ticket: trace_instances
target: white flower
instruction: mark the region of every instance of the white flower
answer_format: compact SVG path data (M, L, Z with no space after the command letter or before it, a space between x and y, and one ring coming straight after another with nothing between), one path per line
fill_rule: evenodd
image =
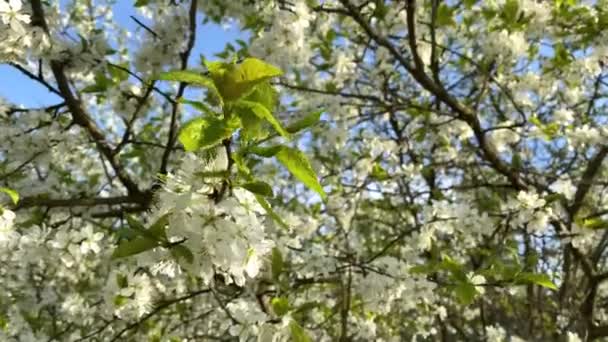
M239 300L229 303L226 307L231 313L234 318L241 323L245 325L258 323L266 321L267 317L265 313L261 311L257 303L247 301L243 299L239 299Z
M517 143L520 139L520 135L515 131L515 128L501 128L492 131L490 136L492 141L499 152L503 152L509 150L509 145ZM514 123L507 121L499 125L501 127L508 127Z
M352 57L343 52L338 52L336 57L335 66L335 74L334 81L340 84L345 80L352 76L355 70L357 65L352 61Z
M575 333L569 332L567 334L567 342L582 342L581 338Z
M91 251L96 254L100 252L101 248L100 249L99 242L104 238L104 234L100 232L94 232L91 226L87 226L82 230L81 234L84 239L80 245L80 250L82 254L86 254Z
M71 243L72 239L72 234L65 230L60 230L54 235L52 239L47 242L48 246L57 249L65 249Z
M572 145L576 146L583 145L593 145L597 144L602 143L602 137L599 130L597 128L589 126L590 125L586 124L581 126L577 127L573 130L567 132L567 136L570 141Z
M26 31L22 24L23 23L27 24L30 23L30 19L29 15L21 13L20 12L22 8L22 4L21 0L9 0L8 2L0 1L0 21L7 25L9 25L13 31L19 35L23 35Z
M15 218L15 213L7 209L3 209L3 210L0 216L0 248L6 246L16 243L19 237L19 233L16 232L13 227L13 222Z
M554 111L554 119L555 119L557 123L564 124L572 122L574 119L574 115L573 111L568 109L562 108L561 108Z
M520 191L517 196L517 199L523 208L530 209L538 208L543 206L547 203L544 199L540 198L538 194L534 192L532 192Z
M1 208L2 212L0 216L0 232L12 230L13 224L13 222L16 216L14 212L10 210L6 209L2 209Z
M552 212L550 208L546 210L542 210L535 212L533 218L528 223L528 231L533 232L543 232L548 225L550 216Z
M418 236L417 243L417 248L421 250L428 250L431 248L433 239L434 239L434 231L428 226L425 228L421 229L421 230Z
M576 191L576 187L572 182L571 180L567 179L560 179L558 180L552 184L551 189L558 193L563 194L567 200L572 200L574 197Z
M75 316L81 313L85 310L85 303L83 297L76 293L72 293L64 300L61 307L63 311L70 315Z
M483 285L487 282L484 276L476 274L472 272L470 272L466 275L468 279L471 284L475 285L475 288L479 294L481 294L485 293L485 289Z
M487 326L485 328L487 336L487 341L490 342L502 342L506 340L506 334L505 329L499 326Z

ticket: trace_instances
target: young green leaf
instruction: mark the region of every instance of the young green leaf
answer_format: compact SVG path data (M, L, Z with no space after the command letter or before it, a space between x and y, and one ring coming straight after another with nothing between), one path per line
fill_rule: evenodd
M291 341L296 342L309 342L313 341L311 339L306 332L296 321L292 320L289 326L290 327L291 337Z
M209 116L202 118L196 118L186 123L180 132L178 139L183 144L186 151L194 151L207 148L214 146L232 135L234 131L238 128L239 124L233 120L230 121L222 120Z
M113 259L126 257L138 254L154 248L158 246L158 242L152 239L145 237L141 236L129 241L125 241L119 244L114 251L112 255Z
M272 112L275 110L278 104L279 100L278 92L275 89L268 81L263 81L255 86L251 93L244 98L244 100L260 103L262 105Z
M291 308L287 299L288 298L280 297L274 297L271 301L271 305L274 313L278 316L281 317L285 315Z
M164 72L156 76L156 79L160 80L182 82L190 84L197 85L205 87L215 87L215 85L211 79L197 72L188 70L171 70L173 71Z
M180 103L187 104L193 107L202 113L206 114L207 115L215 115L215 114L208 106L203 103L199 101L185 100L187 99L181 98L177 101Z
M600 218L591 218L582 220L579 219L577 223L578 224L585 228L590 229L604 229L608 228L608 221Z
M470 305L474 300L477 294L477 290L476 290L474 285L470 283L466 282L462 282L453 287L453 289L456 296L459 301L464 305Z
M284 260L282 254L278 248L274 247L272 250L271 261L271 267L272 277L276 282L279 278L279 277L283 271L284 267Z
M17 205L19 201L19 195L15 190L5 187L0 187L0 192L2 192L9 196L13 203L13 204Z
M247 81L256 81L265 80L283 75L283 71L278 68L255 58L245 58L239 66L239 71L241 79Z
M375 179L379 181L383 181L388 179L391 177L388 173L379 163L375 163L372 169L370 176Z
M139 232L142 232L146 230L143 224L138 221L134 216L130 215L126 215L126 219L129 226L132 229Z
M264 182L260 181L253 181L255 182L250 182L243 184L239 186L255 194L267 197L271 197L273 196L273 192L272 187L268 184Z
M124 69L128 69L128 63L124 63L120 65L116 65L110 64L108 66L108 70L114 81L118 83L127 80L129 77L129 73Z
M162 80L171 81L182 82L197 86L203 87L211 91L216 96L221 99L220 93L214 81L198 72L187 70L174 70L159 74L155 79Z
M274 116L266 107L259 103L245 100L242 100L238 102L237 101L236 106L237 110L241 112L241 116L246 115L254 115L269 122L278 133L284 137L290 138L290 134L285 131L280 123Z
M269 158L275 156L283 147L284 146L276 145L272 145L274 146L265 147L255 146L248 149L248 151L252 153L265 158Z
M262 207L273 220L283 228L288 229L289 229L289 226L283 221L281 217L276 214L270 205L263 196L258 195L254 195L259 203Z
M167 237L165 229L168 224L169 214L164 214L166 215L161 216L158 220L147 229L148 234L149 234L154 237L159 241L167 241Z
M319 194L323 200L327 197L318 180L316 175L305 155L300 151L289 147L283 146L276 155L278 161L282 164L298 179L308 187Z
M213 62L207 62L206 64L217 88L225 101L234 101L249 94L254 90L255 86L274 77L282 75L282 71L275 67L255 58L247 58L240 64L233 64Z
M290 125L285 130L290 133L295 133L301 130L312 126L317 123L320 119L321 115L324 111L320 110L311 113L299 120Z
M243 115L239 115L242 124L242 128L240 132L240 136L246 141L253 141L265 138L269 135L269 130L264 126L265 120L261 119L258 116L247 114Z
M185 260L188 263L192 263L194 260L194 254L186 247L181 244L179 244L170 247L170 252L174 258L178 260L181 259Z
M526 283L533 284L548 288L553 290L557 290L557 286L552 282L548 275L540 273L523 272L518 274L515 280L519 283Z

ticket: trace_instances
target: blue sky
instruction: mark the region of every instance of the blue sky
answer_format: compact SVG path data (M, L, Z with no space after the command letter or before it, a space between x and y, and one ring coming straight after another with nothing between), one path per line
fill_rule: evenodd
M0 64L0 97L7 99L12 103L19 104L29 107L39 107L58 103L60 100L57 96L49 92L42 86L33 81L22 74L17 70L7 65ZM218 25L210 23L203 25L201 23L202 18L199 14L199 22L194 50L191 56L191 63L198 61L198 55L203 54L206 58L214 59L213 54L222 51L226 43L233 42L237 39L243 39L247 36L242 32L236 26L226 29ZM136 14L132 5L135 1L126 1L120 0L114 9L115 20L122 26L127 28L132 31L141 30L129 16ZM140 16L138 19L143 20Z

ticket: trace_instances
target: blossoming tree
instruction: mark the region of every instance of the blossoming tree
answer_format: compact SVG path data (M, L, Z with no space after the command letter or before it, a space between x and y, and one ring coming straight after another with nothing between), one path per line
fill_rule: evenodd
M114 20L114 0L77 1L0 0L0 60L61 99L46 108L29 108L0 98L0 340L5 341L479 341L588 341L608 338L608 229L607 115L608 1L536 0L447 1L279 0L132 0L138 30L131 32ZM248 34L249 39L227 47L216 59L194 56L197 28L203 21L230 22Z

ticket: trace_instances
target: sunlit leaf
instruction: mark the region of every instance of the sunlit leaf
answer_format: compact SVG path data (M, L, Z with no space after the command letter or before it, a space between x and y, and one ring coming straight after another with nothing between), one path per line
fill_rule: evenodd
M295 133L311 126L315 125L320 119L323 110L319 110L311 113L305 116L299 120L289 125L285 130L290 133Z
M289 147L283 146L276 155L277 160L287 168L291 174L292 174L309 188L319 194L325 200L326 195L318 180L317 176L305 155L301 151Z
M273 196L273 192L272 187L268 184L264 182L260 181L253 181L255 182L250 182L239 185L241 187L246 189L255 194L267 197L271 197Z
M6 187L0 187L0 192L4 193L9 196L13 204L17 205L19 201L20 198L18 193L14 190Z
M178 139L183 144L186 151L194 151L211 147L216 145L225 139L230 137L239 125L234 121L221 120L208 115L207 117L196 118L186 123L180 132Z

